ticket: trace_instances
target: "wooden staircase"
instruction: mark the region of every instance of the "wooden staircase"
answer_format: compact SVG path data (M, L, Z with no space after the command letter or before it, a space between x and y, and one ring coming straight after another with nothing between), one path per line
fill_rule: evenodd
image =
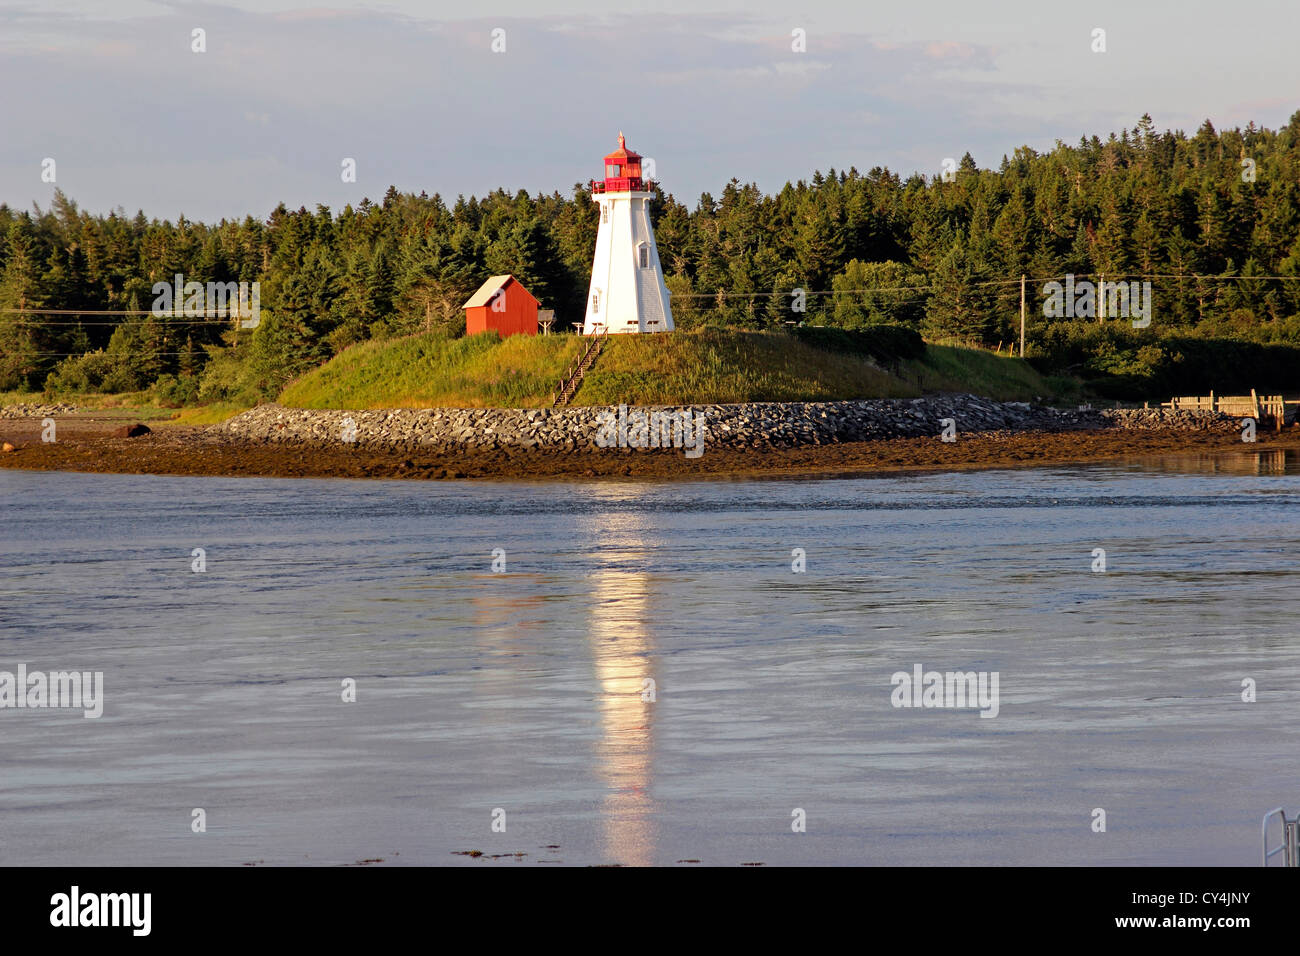
M576 393L585 375L594 363L603 349L608 336L607 331L593 337L580 356L560 381L553 397L552 407L562 407L567 405Z

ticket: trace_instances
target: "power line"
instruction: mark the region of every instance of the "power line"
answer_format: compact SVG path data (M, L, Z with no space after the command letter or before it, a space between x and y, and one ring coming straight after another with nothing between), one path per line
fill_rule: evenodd
M125 318L143 316L156 318L168 327L232 325L247 316L206 310L202 318L187 317L184 312L157 314L152 310L0 308L0 315L17 315L21 324L50 328L67 327L119 327L124 323L112 321L50 321L27 323L24 316L109 316ZM699 299L706 300L747 300L797 297L801 291L804 298L851 295L890 295L897 301L905 294L905 301L920 299L943 289L945 285L931 284L853 289L769 291L741 293L723 290L673 294L673 300ZM1125 281L1167 279L1198 282L1300 281L1300 275L1218 275L1175 273L1109 273L1087 272L1025 278L1025 282L1035 284L1060 281L1070 277L1088 280L1095 278L1111 283ZM1018 285L1022 280L1018 278L956 283L965 288L1008 287ZM49 355L84 353L40 353Z
M59 326L64 327L93 327L98 326L115 327L122 327L125 323L117 322L70 322L50 321L38 323L24 323L39 325L45 327ZM224 325L236 320L212 319L206 320L182 320L178 321L170 320L166 323L167 327L194 325ZM18 322L25 322L19 318Z
M189 351L139 351L133 350L130 354L130 358L136 358L154 356L198 356L202 354L201 348ZM103 350L96 350L92 352L29 352L21 353L25 356L42 357L81 357L95 354ZM105 358L116 357L110 353L102 353Z
M26 308L10 309L0 309L0 313L9 314L67 315L139 316L151 316L162 320L175 321L183 318L192 318L191 313L184 312L168 313L156 313L151 310L109 310L87 309L48 309ZM233 313L214 310L204 310L198 314L216 319L226 318L247 317L248 313Z
M1225 275L1162 273L1117 273L1082 272L1036 277L1026 277L1026 281L1035 283L1063 279L1069 276L1084 278L1110 276L1114 279L1188 279L1200 281L1232 282L1249 281L1300 281L1300 275ZM194 321L186 312L158 313L151 310L5 308L0 310L0 314L139 316L151 316L171 322ZM835 290L802 290L805 296L932 291L941 287L934 283L921 285ZM741 293L719 290L713 292L675 293L674 298L710 298L719 296L733 298L754 298L795 295L795 291L778 291ZM1021 280L1017 277L964 283L968 286L981 287L1018 284ZM212 317L203 321L220 321L246 317L240 314L221 313L215 310L204 310L203 315Z
M20 309L0 309L0 313L14 313L84 315L153 315L153 310L106 310L84 309L77 310L65 309L51 309L24 308Z
M1062 280L1070 276L1076 279L1104 278L1106 282L1137 279L1176 279L1202 281L1234 282L1265 280L1300 281L1300 276L1261 275L1241 276L1220 276L1196 274L1152 273L1104 273L1091 272L1062 274L1042 277L1026 277L1027 284ZM805 297L830 295L867 294L913 292L928 292L944 288L936 283L925 285L833 290L801 290ZM745 299L782 296L795 297L798 291L780 291L745 293L733 293L720 290L716 292L684 293L673 293L672 299L701 298L734 298ZM967 287L981 287L1018 285L1021 279L1008 279L961 283Z
M937 284L911 286L881 287L862 289L822 290L801 290L741 293L732 293L723 291L704 293L672 293L672 299L691 298L714 298L718 297L741 298L755 298L780 296L793 297L801 291L805 297L812 296L855 294L893 293L904 292L926 292L941 288ZM1020 283L1020 278L1001 280L990 280L966 284L973 286L1010 285Z

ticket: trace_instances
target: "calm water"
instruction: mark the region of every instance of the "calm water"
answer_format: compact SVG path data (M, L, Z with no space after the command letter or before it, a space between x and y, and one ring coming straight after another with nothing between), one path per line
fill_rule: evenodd
M832 480L665 483L488 484L137 477L0 471L0 669L104 671L105 715L93 721L72 710L0 710L0 864L344 864L381 857L387 864L796 863L1256 864L1261 814L1277 804L1300 809L1300 464L1276 454L1143 465ZM924 669L999 672L1000 713L989 720L972 710L892 707L892 673ZM192 809L206 810L207 833L191 833ZM1105 548L1108 571L1092 573L1093 548ZM1092 832L1093 808L1106 809L1107 833ZM806 550L806 573L791 571L792 548ZM206 572L192 572L192 548L206 549ZM793 809L806 811L807 833L791 832ZM452 853L527 854L487 862ZM1257 701L1241 701L1243 678L1257 682ZM342 701L342 679L356 680L356 702ZM493 809L506 811L506 833L492 832ZM496 548L505 549L506 573L490 570Z

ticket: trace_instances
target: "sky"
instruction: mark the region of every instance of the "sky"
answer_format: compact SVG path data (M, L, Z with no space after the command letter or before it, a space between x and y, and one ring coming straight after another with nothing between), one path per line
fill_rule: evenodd
M1283 125L1300 106L1300 61L1292 50L1300 15L1298 0L1131 0L1065 4L1049 0L818 3L696 0L627 5L577 0L309 4L277 0L194 3L165 0L0 0L0 202L24 209L48 206L56 187L94 214L119 208L163 219L264 218L281 201L291 208L379 201L389 187L453 199L500 189L570 195L574 184L601 175L601 160L623 130L629 147L652 159L662 188L692 208L705 191L717 196L732 177L770 192L829 168L940 174L944 160L970 152L980 166L994 168L1022 144L1040 150L1133 127L1146 112L1159 130ZM1094 52L1096 29L1105 30L1105 52ZM345 160L355 161L355 181L344 181Z

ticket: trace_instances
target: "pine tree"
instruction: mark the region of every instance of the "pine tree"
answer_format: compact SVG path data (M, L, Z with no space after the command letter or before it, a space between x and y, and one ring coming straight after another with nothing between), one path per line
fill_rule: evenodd
M797 260L802 276L809 285L811 291L822 291L828 289L831 276L838 270L844 253L844 241L841 227L827 208L809 209L802 218L794 242Z
M0 390L38 387L42 375L54 363L48 354L50 342L39 317L25 310L43 308L46 303L45 289L38 257L41 252L29 220L20 219L11 224L6 236L4 270L0 280Z

